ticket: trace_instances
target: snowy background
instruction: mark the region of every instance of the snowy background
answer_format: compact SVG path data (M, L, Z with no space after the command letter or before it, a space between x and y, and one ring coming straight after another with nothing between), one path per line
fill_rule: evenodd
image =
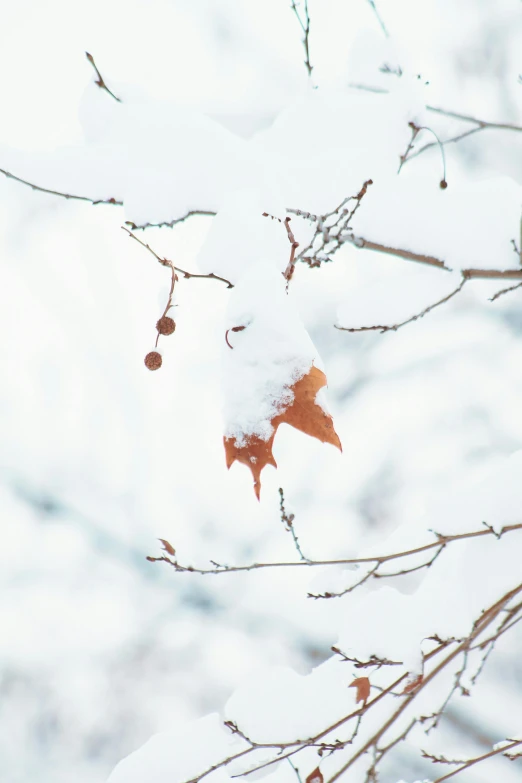
M339 608L306 600L310 576L300 570L211 577L184 576L144 558L158 551L157 537L171 540L182 562L195 564L293 558L296 551L279 518L279 486L284 487L304 552L315 557L339 557L379 542L398 525L422 518L447 491L485 473L522 446L522 289L489 303L503 281L472 281L447 305L397 332L349 334L333 327L397 323L455 288L455 276L348 245L318 271L299 264L291 288L297 307L327 369L329 402L344 454L282 427L273 452L280 468L264 470L261 504L255 498L247 469L237 464L227 474L223 452L219 370L229 290L217 281L180 279L176 296L176 333L162 340L163 368L152 374L142 365L168 294L169 272L119 228L125 220L161 223L196 209L221 212L217 219L197 216L172 228L153 228L138 236L183 268L238 275L238 259L255 260L256 242L288 257L288 244L274 222L256 223L257 197L276 214L282 205L313 211L331 209L370 177L381 177L381 188L368 194L354 229L368 239L443 257L451 267L518 267L509 239L519 237L522 133L487 129L446 148L448 191L440 191L441 157L436 146L408 164L392 185L396 165L410 138L407 122L413 115L447 139L470 126L425 112L426 104L497 122L522 124L522 7L518 1L384 0L378 5L391 37L386 40L368 2L310 1L314 91L308 83L297 22L285 0L181 0L73 3L20 0L3 8L0 35L0 167L49 188L100 198L125 199L125 208L74 202L39 193L4 177L0 178L0 315L3 376L0 392L0 511L2 523L0 614L0 771L5 783L91 783L104 780L116 763L155 733L221 708L237 686L268 665L289 666L302 675L327 658L339 635ZM479 682L480 706L456 698L446 719L448 737L473 755L506 736L521 719L521 631L513 631ZM90 51L110 87L127 102L120 106L96 87L84 51ZM427 771L406 749L397 775L411 781ZM500 761L503 783L522 780L520 767ZM348 87L362 83L398 93L397 100ZM491 781L490 767L467 772L466 783ZM404 70L402 78L378 70L385 63ZM236 194L255 180L256 194Z

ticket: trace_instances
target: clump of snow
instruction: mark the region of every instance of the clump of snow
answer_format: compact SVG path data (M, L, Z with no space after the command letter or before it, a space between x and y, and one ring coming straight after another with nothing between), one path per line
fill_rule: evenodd
M109 777L106 783L164 783L167 775L170 783L181 783L194 777L225 758L247 747L246 743L224 727L221 718L216 712L190 723L178 730L164 731L153 736L141 747L120 762ZM208 775L209 783L227 783L230 779L228 775L222 768Z
M213 220L209 232L198 256L198 265L203 273L215 273L235 283L251 263L261 263L268 258L280 272L284 271L289 260L290 246L285 226L282 222L286 216L285 204L275 189L268 187L261 189L243 189L231 192L224 197L220 211ZM272 217L264 216L265 212Z
M304 739L312 736L348 713L353 706L353 693L346 688L352 680L350 669L330 660L314 669L307 675L301 675L288 668L275 667L258 673L238 688L228 701L225 710L227 718L234 721L255 742L279 742L292 741L297 737Z
M470 268L518 269L520 264L519 256L514 250L511 240L519 238L522 207L522 187L508 177L495 178L473 181L452 172L447 189L441 189L436 171L429 175L419 176L414 169L416 161L412 161L397 175L379 178L369 190L352 222L354 235L379 244L437 258L454 270Z
M321 366L317 352L299 316L290 296L286 294L284 277L269 260L249 267L232 292L226 322L230 347L226 343L223 349L223 371L225 435L241 443L249 436L257 436L267 441L273 431L271 420L294 399L291 386L308 372L312 365ZM238 327L245 327L240 331L231 331Z
M404 103L389 95L379 95L363 92L313 90L287 106L269 129L258 134L252 142L271 164L287 200L287 206L321 213L331 210L346 197L356 194L367 179L390 175L397 170L399 158L407 146L411 133L407 123L412 118Z

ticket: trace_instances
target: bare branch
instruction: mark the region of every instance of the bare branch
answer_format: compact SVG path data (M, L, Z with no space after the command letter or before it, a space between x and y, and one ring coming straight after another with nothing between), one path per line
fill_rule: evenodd
M429 306L419 313L397 324L389 326L378 325L374 326L356 327L342 327L335 324L335 328L342 331L352 332L379 331L381 334L390 331L396 331L400 328L408 324L415 322L436 308L450 300L460 292L469 278L463 277L458 287L446 296Z
M244 572L269 568L287 568L337 566L343 565L384 563L428 551L456 541L487 536L500 537L512 531L522 529L522 523L506 526L497 532L488 527L479 530L451 535L436 534L436 540L428 544L412 549L394 553L361 558L348 558L332 560L314 560L282 562L253 563L242 566L231 566L214 563L214 567L206 569L183 565L168 555L157 557L148 556L147 561L152 562L163 562L173 567L176 571L203 575L214 574Z
M522 126L508 123L498 123L484 120L468 115L466 115L440 108L427 105L426 110L445 116L469 122L475 123L483 128L492 128L522 132Z

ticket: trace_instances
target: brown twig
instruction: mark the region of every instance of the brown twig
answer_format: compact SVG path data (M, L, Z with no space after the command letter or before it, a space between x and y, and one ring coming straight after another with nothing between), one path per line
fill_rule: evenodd
M108 87L99 70L95 63L93 56L89 53L85 52L87 60L89 61L95 71L98 78L94 81L99 87L99 88L105 91L116 101L120 103L122 102L120 98L115 95Z
M19 177L6 170L0 168L0 173L8 178L25 185L36 191L45 193L67 199L82 201L91 203L93 205L106 204L111 205L122 206L123 202L111 197L107 199L93 199L89 197L58 191L40 186Z
M341 203L330 212L322 215L315 215L301 210L289 209L287 211L316 223L315 231L308 245L299 253L298 258L312 268L318 267L324 262L330 261L332 256L340 249L346 240L346 236L353 218L359 208L364 197L373 181L368 179L357 194L344 199ZM348 208L349 202L355 202L352 209Z
M120 227L132 238L151 253L161 265L169 267L183 275L184 278L189 279L193 278L217 280L226 284L228 288L234 288L233 284L228 280L213 273L205 274L198 274L189 272L173 264L170 260L161 257L146 243L141 240L125 226Z
M400 328L406 325L414 322L420 319L433 310L443 304L447 302L459 293L467 282L469 278L463 277L458 287L446 296L429 306L419 313L397 324L385 326L381 325L358 327L342 327L335 324L335 328L342 331L353 332L378 331L382 334L389 331L396 331Z
M489 301L491 302L495 301L500 297L521 287L522 287L522 282L519 283L514 285L503 289L499 291L492 297L491 297Z
M469 648L474 640L493 622L503 609L505 605L522 591L521 583L507 593L487 610L481 616L475 623L472 631L466 639L454 649L420 681L419 685L407 695L401 705L367 741L352 756L339 770L330 777L327 783L333 783L343 775L358 759L379 742L382 737L391 727L431 681L457 657ZM458 770L449 775L457 774ZM439 780L447 779L448 775Z
M294 235L290 227L291 217L286 217L284 221L285 226L287 231L288 237L291 247L290 258L288 264L284 273L284 276L287 281L287 288L288 284L292 278L295 268L295 256L296 250L299 246L299 244L296 240Z
M433 783L441 783L453 777L463 771L469 769L476 764L500 754L506 754L507 751L522 744L522 740L513 740L510 744L499 747L477 757L467 760L458 768L436 779Z
M446 535L435 533L436 541L411 549L389 554L358 558L347 558L332 560L315 560L280 562L253 563L241 566L231 566L214 563L214 567L209 569L186 566L166 555L157 557L147 556L148 562L163 562L171 566L177 571L203 575L245 572L270 568L289 568L334 566L358 564L372 564L377 563L382 564L394 560L422 553L456 541L493 535L497 539L510 532L522 529L522 523L506 526L497 532L488 527L465 533Z

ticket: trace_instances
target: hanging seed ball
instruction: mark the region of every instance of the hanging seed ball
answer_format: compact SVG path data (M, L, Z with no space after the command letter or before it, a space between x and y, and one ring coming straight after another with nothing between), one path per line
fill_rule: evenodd
M156 351L152 351L147 354L144 361L147 368L152 371L159 369L162 365L162 359L161 354Z
M446 189L448 186L447 180L443 179L440 182L440 188L442 189Z
M171 317L167 316L162 316L158 321L156 325L157 331L162 335L171 335L175 330L176 326L175 322Z

